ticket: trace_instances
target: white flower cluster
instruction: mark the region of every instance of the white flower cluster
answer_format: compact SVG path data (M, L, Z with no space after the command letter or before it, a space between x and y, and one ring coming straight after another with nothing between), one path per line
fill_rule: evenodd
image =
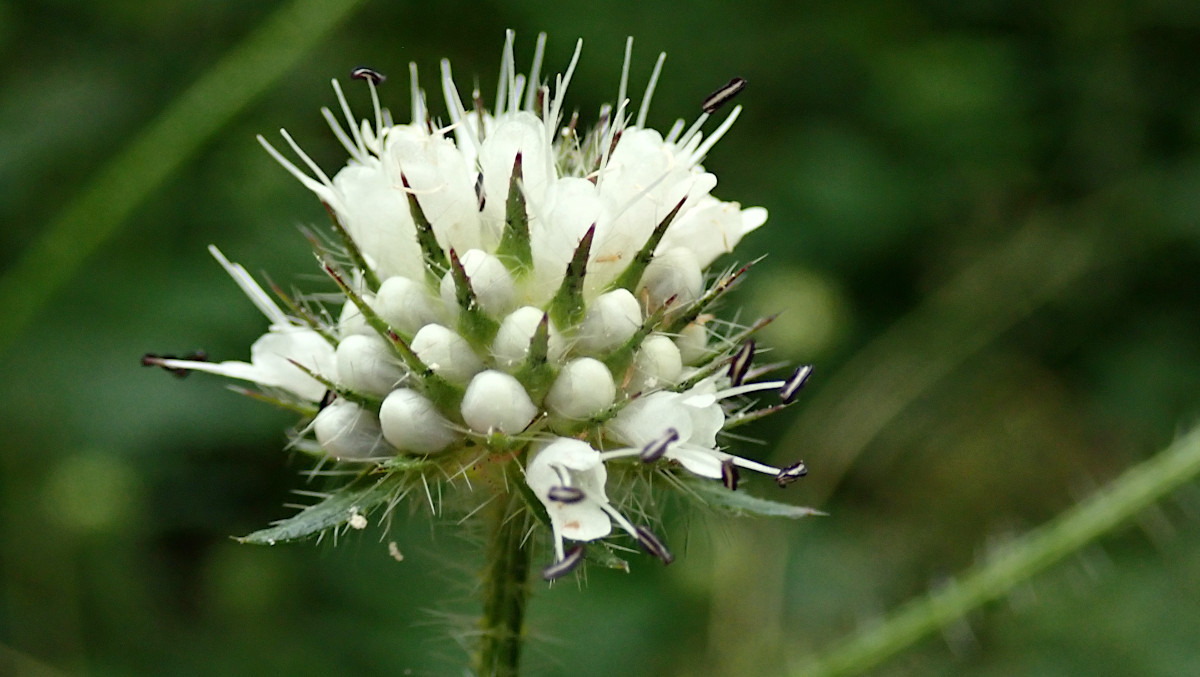
M270 330L253 344L248 364L150 356L147 363L175 370L203 371L252 382L312 417L308 430L324 454L343 461L369 461L401 455L457 457L464 467L490 452L517 460L552 527L556 560L544 573L548 579L567 573L584 555L581 545L567 551L563 539L586 542L607 537L616 525L665 562L671 554L647 528L633 524L606 496L607 465L615 462L683 470L736 487L738 468L771 474L782 486L805 474L802 463L783 470L722 452L716 436L733 421L755 418L780 406L733 415L725 408L749 392L777 389L787 404L809 373L804 366L787 380L750 383L756 326L717 332L709 310L744 270L705 277L708 266L766 220L766 212L712 197L716 179L698 164L738 117L738 107L707 137L701 130L708 117L745 84L737 79L705 101L704 112L687 130L682 119L665 136L643 125L663 60L661 55L635 117L627 111L629 48L615 108L605 107L594 130L580 134L575 116L563 125L564 96L579 56L579 47L564 74L544 85L540 73L545 36L540 36L529 76L515 72L511 32L504 49L496 103L488 112L477 91L468 110L443 60L441 84L448 112L446 125L433 121L414 65L411 70L412 123L396 124L379 102L377 87L384 77L366 68L353 75L366 82L374 104L373 120L356 120L337 81L333 83L347 126L327 109L322 112L351 159L332 179L283 131L284 139L308 171L303 171L260 137L268 152L327 205L344 250L317 245L322 264L346 300L337 317L279 293L283 308L242 269L211 247L212 253L270 321Z

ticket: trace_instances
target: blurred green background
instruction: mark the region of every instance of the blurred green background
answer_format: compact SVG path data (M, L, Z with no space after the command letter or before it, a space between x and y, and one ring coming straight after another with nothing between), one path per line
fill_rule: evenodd
M243 359L265 322L203 249L212 242L254 272L285 282L317 272L296 225L324 222L319 204L253 141L283 126L330 172L345 160L317 110L335 102L328 82L365 63L393 76L382 95L407 120L406 64L416 61L435 100L437 59L450 57L461 88L494 86L505 27L517 30L518 62L528 62L537 31L550 33L546 70L564 69L577 36L586 44L568 101L587 118L616 95L625 36L636 37L632 92L639 93L660 50L669 54L649 121L660 129L697 113L700 99L735 74L748 79L742 119L705 162L720 178L716 196L770 209L771 220L738 248L742 261L769 253L738 296L743 318L783 311L765 339L778 358L818 365L798 406L748 431L765 444L737 443L744 454L781 463L804 457L812 474L785 494L760 479L748 491L824 508L831 516L796 523L712 518L679 522L666 535L681 556L669 569L638 556L631 575L591 569L584 584L540 588L533 600L530 675L777 675L960 571L1165 446L1200 413L1200 8L1192 0L1003 2L459 2L368 2L218 133L130 216L0 357L0 675L459 675L466 656L449 633L472 614L477 547L421 513L398 520L392 533L406 559L393 562L375 530L321 546L243 547L230 540L288 514L305 463L281 450L290 416L229 393L217 378L176 379L138 366L141 353L204 350L218 359ZM0 266L10 268L89 177L277 7L277 2L0 1ZM1190 484L1136 521L876 670L879 675L1175 675L1200 673L1200 492Z

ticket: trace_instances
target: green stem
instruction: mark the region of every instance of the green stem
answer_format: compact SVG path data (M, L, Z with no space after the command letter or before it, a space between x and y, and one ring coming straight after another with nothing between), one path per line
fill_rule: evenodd
M528 591L528 578L530 555L525 539L528 529L528 512L519 492L514 489L500 496L500 505L494 517L483 584L484 603L481 624L481 643L476 660L475 670L477 677L516 677L519 673L520 654L524 637L523 628Z
M910 602L879 624L854 636L792 673L793 677L828 677L859 674L879 665L886 659L987 602L997 599L1019 584L1083 547L1200 474L1200 428L1195 428L1159 454L1128 470L1119 478L1050 522L1020 538L995 559L969 570L964 576L923 598Z

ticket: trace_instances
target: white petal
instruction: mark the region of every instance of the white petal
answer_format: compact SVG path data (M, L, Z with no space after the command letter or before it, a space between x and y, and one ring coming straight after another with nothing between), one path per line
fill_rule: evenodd
M423 263L407 201L401 186L394 183L375 159L368 165L353 163L342 169L334 178L334 184L344 196L345 206L339 212L342 222L362 252L376 262L381 278L396 275L417 278L423 274Z
M565 365L560 372L545 399L546 406L552 413L568 419L581 420L595 416L612 405L616 391L612 375L604 364L596 359L584 357L573 360Z
M602 506L609 503L604 491L607 474L598 452L583 441L567 438L558 438L534 454L526 467L526 482L546 508L556 536L585 541L603 538L611 533L612 528L610 519ZM565 484L576 487L584 492L586 498L576 503L563 503L549 499L550 489Z
M338 383L354 391L370 395L383 396L392 390L405 378L407 371L402 365L389 344L377 335L369 335L356 334L342 340L336 350Z
M383 401L379 415L383 436L394 446L404 452L426 454L441 451L458 439L450 424L437 410L433 403L416 391L403 388L392 392Z
M384 440L379 420L374 413L346 400L338 399L320 411L314 421L313 428L318 441L326 452L338 459L361 459L391 454L391 450Z
M462 418L473 431L486 434L494 431L509 434L518 434L532 422L538 411L521 384L510 375L494 370L480 372L472 379L465 392L461 406Z
M435 324L430 324L421 328L414 337L410 346L424 364L453 384L464 385L473 377L484 369L484 365L464 338L446 327Z
M375 312L395 330L405 335L411 336L424 326L438 321L438 307L424 284L405 277L395 276L383 281L371 306Z
M635 334L642 322L641 307L632 293L625 289L619 289L599 295L589 303L584 319L578 333L578 348L585 353L599 354L606 353L620 346Z

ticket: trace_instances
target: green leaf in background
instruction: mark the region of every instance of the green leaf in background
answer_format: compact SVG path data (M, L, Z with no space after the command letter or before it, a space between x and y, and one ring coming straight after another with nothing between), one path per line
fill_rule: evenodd
M754 496L744 491L731 491L716 482L689 480L683 480L687 492L691 492L704 504L740 515L768 517L783 517L795 519L816 515L826 514L814 509L775 501Z

